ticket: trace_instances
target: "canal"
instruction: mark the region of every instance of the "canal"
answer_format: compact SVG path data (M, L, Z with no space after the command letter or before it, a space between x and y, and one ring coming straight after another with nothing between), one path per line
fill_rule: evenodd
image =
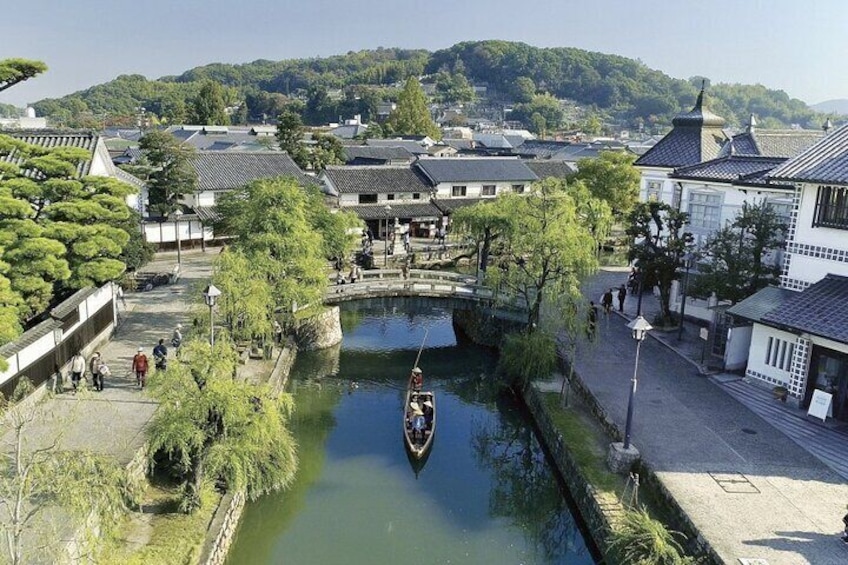
M496 359L492 351L456 338L449 311L424 309L412 312L348 304L343 310L344 341L338 349L298 355L289 386L298 407L291 426L299 445L300 468L291 489L248 503L228 558L227 565L258 564L425 564L448 563L527 564L589 564L597 562L522 409L509 394L497 390L485 376L492 372ZM403 446L401 424L405 385L426 329L427 339L419 364L425 373L425 389L437 392L437 429L433 448L424 466L412 465Z

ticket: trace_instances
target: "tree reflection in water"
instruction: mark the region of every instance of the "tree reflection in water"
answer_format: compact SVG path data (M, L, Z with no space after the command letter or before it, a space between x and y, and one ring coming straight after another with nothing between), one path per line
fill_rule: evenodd
M472 447L476 458L482 467L490 470L493 476L488 509L492 516L507 519L514 526L523 531L530 547L536 548L535 562L556 563L568 557L571 564L575 556L584 556L587 563L593 563L594 559L584 544L580 531L568 508L561 486L547 462L542 448L514 397L505 390L497 396L496 404L503 418L472 422Z

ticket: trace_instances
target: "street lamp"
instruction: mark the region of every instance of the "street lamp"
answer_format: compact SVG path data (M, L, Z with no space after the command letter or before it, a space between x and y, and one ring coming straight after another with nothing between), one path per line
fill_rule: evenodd
M184 213L180 208L177 208L172 215L174 219L175 229L175 233L177 248L177 252L178 270L181 269L181 242L179 224L180 220Z
M637 342L633 376L631 380L631 387L629 396L623 448L626 452L630 447L631 430L635 396L637 385L638 364L641 344L647 336L647 332L653 328L641 315L636 318L627 326L631 331L632 338Z
M684 327L684 319L687 288L688 284L689 272L694 259L694 254L688 251L682 258L684 264L685 270L680 309L680 319L677 340L681 341Z
M386 216L386 223L384 239L384 268L387 268L388 247L389 243L389 230L388 226L389 222L389 219L392 209L390 205L386 204L385 208Z
M210 345L214 346L214 333L213 310L218 298L223 293L213 285L211 283L203 292L204 299L206 304L210 310Z

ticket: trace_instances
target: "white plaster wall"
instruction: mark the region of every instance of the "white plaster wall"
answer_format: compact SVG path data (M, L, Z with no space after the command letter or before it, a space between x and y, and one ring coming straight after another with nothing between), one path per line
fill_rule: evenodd
M741 326L739 327L728 328L728 337L725 348L725 353L724 362L726 370L735 370L744 368L748 359L749 351L752 341L753 326Z
M781 370L765 363L765 357L769 336L795 344L797 336L791 333L779 330L760 324L754 324L751 337L750 354L747 367L750 370L769 376L786 385L789 385L790 375L788 370Z
M671 204L673 192L673 183L668 177L672 169L666 169L639 167L641 172L640 191L640 202L647 202L648 187L651 182L658 182L662 184L659 201Z
M533 183L530 181L523 182L517 181L508 183L484 182L461 182L441 183L437 185L436 189L437 197L442 199L459 198L493 198L499 194L511 191L512 184L520 184L524 186L525 190ZM452 197L452 186L466 186L466 195L459 197ZM495 196L482 196L482 189L483 185L491 185L495 184Z
M843 249L848 248L848 231L823 227L812 227L815 210L816 199L819 185L811 185L805 184L802 189L795 234L793 241L800 243Z
M790 266L788 276L792 279L802 280L812 284L821 280L828 274L834 274L844 276L848 276L848 263L834 261L793 253L791 256Z
M144 223L145 237L149 243L172 243L176 242L176 231L174 221L168 221L160 223L152 222ZM194 220L182 220L179 222L180 228L180 241L199 240L202 238L208 240L214 237L211 226L203 225L201 230L201 222Z

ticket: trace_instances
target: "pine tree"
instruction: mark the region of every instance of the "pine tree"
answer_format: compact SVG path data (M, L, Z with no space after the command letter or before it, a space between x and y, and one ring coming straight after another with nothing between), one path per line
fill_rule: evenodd
M388 130L397 135L417 135L428 136L434 139L441 139L441 131L432 119L428 109L426 97L418 80L414 77L410 77L406 82L403 89L399 95L396 108L390 115L386 123Z

